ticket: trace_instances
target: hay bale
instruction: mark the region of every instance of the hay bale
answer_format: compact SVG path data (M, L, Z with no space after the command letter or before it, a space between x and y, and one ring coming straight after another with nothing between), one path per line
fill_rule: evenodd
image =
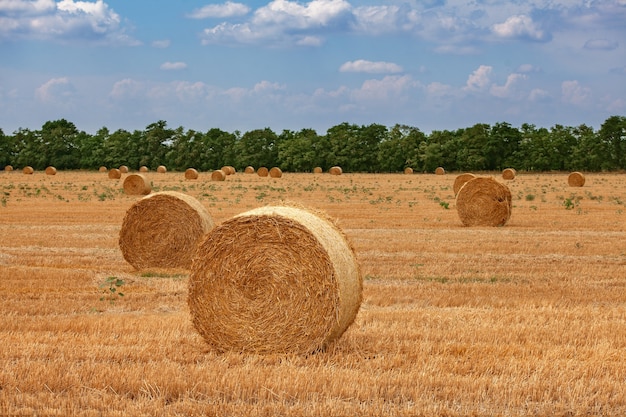
M124 173L128 173L129 172L129 168L125 165L121 165L119 168L120 172L124 174Z
M14 170L13 166L9 165L6 165L4 168L5 172L12 172Z
M404 170L404 174L410 175L408 174L413 174L414 171L413 170L411 167L406 167Z
M144 173L149 172L149 168L146 166L142 166L139 168L139 172Z
M326 218L301 208L278 206L269 206L252 210L229 219L209 233L200 245L193 261L189 281L188 301L194 326L210 346L217 351L268 353L299 353L306 354L322 349L341 336L355 318L362 300L362 280L354 251L346 237L339 228Z
M584 186L585 182L585 176L580 172L573 172L569 174L568 179L568 185L572 187L580 187Z
M269 171L268 168L264 167L259 167L257 171L257 175L261 177L266 177L269 175Z
M52 166L48 166L45 170L45 174L48 175L52 175L50 176L56 175L57 171L57 169L56 168Z
M236 172L235 168L232 166L225 166L220 169L228 176L229 175L234 175Z
M27 175L32 175L34 173L34 169L30 166L25 166L23 169L23 173Z
M244 173L249 174L254 174L255 172L255 171L254 167L250 166L247 166L244 171Z
M213 181L224 181L227 175L223 170L215 170L212 172L211 179Z
M198 172L196 169L192 168L188 168L185 172L185 179L197 179L198 177Z
M282 176L282 171L281 169L277 167L274 167L270 169L269 172L270 177L275 178L281 178Z
M136 269L155 268L189 268L197 246L202 237L214 227L214 222L205 207L193 197L182 193L170 191L162 191L145 196L133 204L126 212L119 235L119 245L124 259Z
M150 194L151 190L151 186L147 179L141 174L129 174L125 179L123 183L123 189L127 195L145 195Z
M516 170L512 168L507 168L503 170L502 174L502 178L506 180L513 180L516 176Z
M460 189L456 198L456 205L457 211L463 225L468 226L504 226L510 218L512 209L512 196L509 188L505 185L498 182L493 178L489 177L477 177L466 182Z
M442 167L437 167L435 170L435 174L438 175L444 175L445 173L445 169Z
M474 174L470 173L464 173L457 176L453 184L453 190L455 195L457 195L461 187L468 181L477 177Z
M106 172L109 170L105 167L107 166L100 166L99 168L99 172L102 173Z
M329 173L332 175L342 175L343 172L341 167L339 166L334 166L329 169Z
M121 177L121 172L120 170L116 168L113 168L109 170L108 174L108 178L111 179L120 179Z
M313 169L313 173L318 174L323 172L323 169L320 167L316 167Z
M166 166L162 165L159 165L157 168L157 173L166 173L167 171L167 170Z

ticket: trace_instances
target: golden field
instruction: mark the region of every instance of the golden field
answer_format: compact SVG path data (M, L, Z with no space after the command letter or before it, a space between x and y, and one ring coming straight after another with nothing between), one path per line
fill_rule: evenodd
M192 326L187 301L188 270L135 270L123 260L117 239L125 212L139 197L124 195L122 180L109 180L106 173L59 171L55 176L0 172L0 415L75 416L371 416L626 416L626 174L586 174L586 185L577 188L567 186L567 173L522 174L507 182L497 173L488 173L511 188L514 213L505 227L463 227L455 209L453 187L456 174L285 174L277 179L238 173L221 182L210 182L210 173L200 173L198 180L185 180L183 173L145 173L154 191L177 190L196 197L210 212L216 224L252 208L287 200L326 211L346 233L355 249L364 280L364 299L354 325L326 351L307 356L220 354L211 351ZM109 277L122 280L123 297L107 294Z

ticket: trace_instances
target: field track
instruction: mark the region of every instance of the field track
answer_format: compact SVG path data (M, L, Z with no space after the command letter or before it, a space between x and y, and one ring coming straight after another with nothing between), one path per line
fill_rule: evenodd
M106 173L58 171L53 177L38 171L31 175L0 172L0 415L154 416L158 415L327 416L535 416L626 415L626 174L587 174L584 187L568 187L566 173L518 174L514 180L504 181L499 173L487 173L511 188L514 212L505 227L463 227L456 211L452 185L457 174L283 174L282 178L262 178L254 174L235 173L222 182L210 182L210 173L200 173L198 180L186 180L183 173L145 173L154 191L175 190L194 196L209 210L216 224L255 207L287 200L326 211L346 233L355 249L364 280L364 300L354 325L326 351L311 356L218 354L211 351L192 327L186 302L188 270L135 270L124 261L117 242L124 213L140 197L124 195L123 180L109 180ZM122 280L122 298L108 292L108 277Z

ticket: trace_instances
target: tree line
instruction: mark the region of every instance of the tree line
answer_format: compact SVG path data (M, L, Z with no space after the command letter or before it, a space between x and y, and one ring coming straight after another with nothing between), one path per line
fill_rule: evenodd
M501 170L508 167L523 171L575 170L588 171L613 171L626 169L626 116L610 116L597 131L584 124L574 127L558 125L548 128L525 124L515 128L505 121L492 125L481 123L466 128L436 131L426 134L416 127L398 124L390 128L379 124L361 125L343 123L332 127L323 135L313 129L287 130L277 133L268 128L254 130L243 133L212 128L205 132L168 127L166 121L160 120L147 126L144 130L131 131L120 129L112 132L105 126L92 135L78 130L74 124L64 119L47 122L38 130L20 128L12 134L5 134L0 128L0 169L7 165L18 167L30 166L40 171L50 165L63 170L83 169L87 170L124 165L137 169L142 165L154 170L159 165L165 165L170 170L184 170L190 167L206 172L229 164L240 170L247 166L280 167L283 171L308 172L319 166L325 170L334 165L341 166L345 172L399 172L410 166L415 172L431 172L440 166L449 171L468 171Z

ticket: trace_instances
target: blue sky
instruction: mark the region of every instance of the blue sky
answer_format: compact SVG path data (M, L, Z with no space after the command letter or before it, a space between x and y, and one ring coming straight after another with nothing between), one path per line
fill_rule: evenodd
M65 118L91 134L100 128L137 130L163 119L171 126L204 131L214 127L229 131L246 131L268 127L277 132L313 128L323 135L329 127L345 122L361 125L377 123L389 126L405 124L429 131L467 127L477 123L508 122L514 126L529 123L544 127L586 124L597 128L611 115L626 115L626 0L423 0L344 0L216 2L188 0L173 1L119 0L94 1L0 0L0 127L8 134L20 128L39 129L45 121Z

